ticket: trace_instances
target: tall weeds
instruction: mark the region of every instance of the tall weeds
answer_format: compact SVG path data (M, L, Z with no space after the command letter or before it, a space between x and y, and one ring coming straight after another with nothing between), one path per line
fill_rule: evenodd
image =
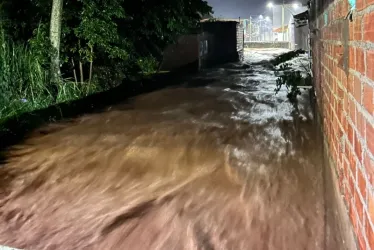
M55 100L48 89L49 83L48 71L40 58L40 51L26 44L18 44L9 39L2 28L0 22L0 123L10 117L26 112L46 107L54 104ZM57 102L63 102L77 99L99 90L96 84L77 83L64 79L61 84L57 87L58 91Z

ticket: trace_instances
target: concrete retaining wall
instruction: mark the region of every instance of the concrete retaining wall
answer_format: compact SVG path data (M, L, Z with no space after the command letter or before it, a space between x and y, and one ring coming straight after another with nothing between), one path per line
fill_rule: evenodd
M245 42L244 45L245 48L282 48L289 49L289 45L290 46L289 42Z

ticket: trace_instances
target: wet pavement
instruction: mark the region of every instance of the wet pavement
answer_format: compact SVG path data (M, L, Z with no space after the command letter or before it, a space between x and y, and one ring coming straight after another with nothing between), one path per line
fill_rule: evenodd
M107 111L46 127L10 153L9 161L0 171L0 243L20 248L37 249L264 249L338 249L332 232L327 235L327 228L322 159L322 145L311 106L308 91L304 91L299 101L300 114L295 114L284 89L275 95L276 75L267 68L267 62L285 50L246 51L244 62L231 64L208 70L181 85L137 97L121 105L109 107Z

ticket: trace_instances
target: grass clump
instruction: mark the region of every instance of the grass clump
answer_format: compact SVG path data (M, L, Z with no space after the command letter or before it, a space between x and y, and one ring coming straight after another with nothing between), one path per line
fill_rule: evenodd
M81 83L75 82L68 79L62 79L60 84L55 87L57 96L52 96L50 83L48 66L40 55L40 51L36 50L28 43L16 43L6 36L5 31L0 27L0 127L3 122L10 118L21 114L27 112L44 108L54 104L78 99L100 90L98 86L93 84Z

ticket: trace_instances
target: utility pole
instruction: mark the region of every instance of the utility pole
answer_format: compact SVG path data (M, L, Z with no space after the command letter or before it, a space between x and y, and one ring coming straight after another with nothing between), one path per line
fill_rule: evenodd
M249 23L250 21L249 26L249 40L251 43L252 39L252 18L250 15Z
M286 40L285 39L284 32L284 0L283 0L282 7L282 41Z

